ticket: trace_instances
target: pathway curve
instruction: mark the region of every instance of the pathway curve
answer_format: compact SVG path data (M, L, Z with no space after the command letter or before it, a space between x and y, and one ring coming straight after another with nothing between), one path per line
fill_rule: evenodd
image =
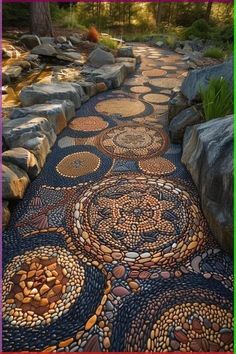
M169 144L166 111L171 89L182 80L185 68L180 56L163 50L140 45L134 49L142 55L142 64L134 76L126 80L121 90L107 92L93 98L78 111L78 115L60 135L41 174L31 185L23 200L16 208L9 229L3 236L4 256L3 305L4 317L4 351L157 351L232 351L232 261L214 241L200 208L197 192L189 174L181 163L181 146Z

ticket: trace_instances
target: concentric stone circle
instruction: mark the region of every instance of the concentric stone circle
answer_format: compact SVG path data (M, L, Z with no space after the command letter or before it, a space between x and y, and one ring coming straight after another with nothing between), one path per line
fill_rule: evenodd
M113 176L94 184L80 195L78 201L74 202L73 207L74 245L79 249L83 248L89 256L98 261L110 263L117 260L136 265L141 268L145 266L170 265L181 261L199 249L205 241L206 237L204 233L205 223L198 205L180 185L176 186L170 181L157 178L132 174Z
M180 85L181 83L182 82L178 79L174 78L156 78L158 79L153 79L149 80L149 83L154 86L157 87L162 88L171 89Z
M90 132L94 132L102 130L108 127L108 122L104 121L101 117L97 116L90 116L86 117L83 117L75 118L69 125L70 128L77 131Z
M71 154L65 157L58 163L56 167L56 171L62 176L72 178L76 178L87 174L92 173L98 170L100 166L100 158L96 155L90 152L86 151L81 151L83 152L79 152Z
M160 69L150 69L152 70L147 70L143 71L143 75L149 77L162 77L166 75L167 73L167 71Z
M138 310L134 313L132 322L128 330L124 333L125 341L125 346L124 351L135 351L136 344L142 339L139 347L141 351L156 352L207 352L230 351L233 349L233 332L232 309L228 300L223 297L208 290L195 285L193 289L173 289L169 291L165 290L160 296L157 291L156 298L152 297L147 303L137 304ZM149 324L144 326L146 316L150 316L151 320ZM144 336L139 335L143 329ZM130 307L135 304L129 304Z
M140 94L143 93L147 93L151 91L151 89L149 87L145 86L134 86L130 88L130 91L134 93Z
M151 103L164 103L168 102L169 98L169 96L162 94L157 94L149 93L151 94L147 94L143 96L143 99L148 102Z
M167 149L168 141L167 136L163 129L158 129L144 125L134 124L123 124L118 126L105 130L98 138L99 145L104 152L112 156L116 156L121 158L132 159L140 159L150 157L161 153Z
M139 100L131 98L113 98L105 100L104 100L96 104L95 108L97 112L108 115L119 115L124 118L127 118L133 116L138 115L144 112L145 110L145 104Z
M175 165L169 160L165 158L158 156L152 158L139 161L139 167L143 173L160 176L161 175L167 175L173 173L176 169Z
M44 246L32 251L28 251L24 254L20 256L16 256L8 265L3 280L3 320L10 322L12 326L28 327L35 327L49 324L55 321L69 310L80 294L85 280L85 275L84 268L76 262L71 253L57 246Z

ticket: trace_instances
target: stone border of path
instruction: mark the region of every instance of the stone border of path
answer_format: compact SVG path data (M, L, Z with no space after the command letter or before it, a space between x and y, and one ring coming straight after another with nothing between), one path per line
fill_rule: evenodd
M44 83L33 84L22 89L19 95L22 106L13 109L10 115L10 119L3 123L3 152L2 156L3 170L3 229L7 226L10 221L10 215L9 202L16 201L22 199L29 185L38 175L42 169L58 135L67 125L70 120L76 116L76 111L86 102L92 97L106 90L119 88L129 74L135 72L137 64L141 64L141 56L134 56L132 47L126 46L118 50L119 57L115 58L112 53L107 52L98 47L88 56L88 64L82 71L85 80L77 82L56 82L44 84Z
M203 212L216 239L225 250L232 254L233 250L233 157L233 115L227 116L205 121L200 102L199 92L200 88L206 88L211 78L222 77L228 81L233 91L233 69L232 60L228 60L222 64L191 71L182 83L180 90L174 90L168 104L168 110L169 130L171 142L175 144L182 144L182 162L190 173L199 193Z

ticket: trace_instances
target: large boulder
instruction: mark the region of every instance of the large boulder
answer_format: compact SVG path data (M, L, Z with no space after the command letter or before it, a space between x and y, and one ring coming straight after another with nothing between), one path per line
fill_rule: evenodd
M28 107L18 107L12 110L10 115L10 119L16 119L26 117L45 117L51 124L56 134L60 133L66 126L68 121L75 116L75 108L73 102L69 101L56 101L58 100L43 104L38 104Z
M104 65L109 64L113 64L115 63L115 59L113 54L103 50L99 47L97 48L91 52L88 58L88 63L92 66L96 68L99 68Z
M194 101L199 100L199 91L202 89L206 89L208 85L210 80L217 77L222 77L227 80L232 88L233 82L233 66L232 59L222 64L208 67L202 69L194 70L190 71L188 75L184 80L181 87L181 91L188 100L190 102Z
M35 156L29 151L23 148L19 147L20 148L13 148L15 149L5 151L2 155L2 159L3 163L11 163L18 166L18 167L22 169L27 173L31 180L32 180L37 177L41 170L39 166Z
M19 118L17 119L4 121L3 128L3 136L6 146L10 149L18 147L25 147L26 142L30 139L34 139L36 137L40 137L44 136L48 139L49 146L53 146L56 140L56 136L54 131L47 119L43 117L39 117L35 118L26 117L24 118Z
M58 54L57 50L50 44L42 44L35 47L31 50L31 53L34 54L45 56L54 57Z
M226 116L228 117L215 119L202 124L187 128L184 137L182 161L186 166L192 177L199 191L202 209L212 231L218 241L224 249L232 253L233 247L233 116Z
M55 39L52 37L40 37L41 43L44 44L51 44L51 45L55 44Z
M13 164L9 163L5 164L2 165L2 183L3 181L2 187L3 191L2 196L4 199L9 200L22 199L26 189L28 186L30 182L29 178L26 172L17 166Z
M96 82L105 82L106 86L110 88L119 88L127 75L127 71L125 65L122 63L115 63L117 64L109 65L105 65L93 71L92 74L93 77Z
M23 88L20 93L19 96L23 106L29 106L40 103L44 103L55 99L60 100L71 100L74 104L77 110L81 105L81 98L85 100L85 95L82 88L78 84L59 82L61 83L38 84L34 84L30 86Z
M119 48L117 52L117 56L120 57L125 57L134 58L133 47L129 46L125 46L120 48Z
M189 106L187 100L180 91L174 91L172 94L168 103L168 119L170 123L171 121L176 115Z
M182 142L185 130L188 126L192 126L192 125L200 123L204 121L203 115L200 109L196 106L192 106L186 109L185 109L176 115L171 121L169 127L171 142L177 144Z
M8 66L3 69L3 73L11 79L15 80L16 79L21 75L22 70L23 70L21 66L17 65L11 65L13 66Z
M122 63L126 68L127 73L130 74L128 73L133 73L135 72L136 64L136 59L134 58L122 57L118 57L120 58L116 58L116 63Z
M41 43L40 39L37 35L27 34L28 35L24 35L20 37L20 41L29 49L33 49L35 47L39 45L41 45Z

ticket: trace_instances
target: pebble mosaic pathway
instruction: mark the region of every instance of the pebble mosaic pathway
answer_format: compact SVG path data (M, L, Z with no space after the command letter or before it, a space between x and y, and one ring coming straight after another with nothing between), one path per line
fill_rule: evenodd
M30 186L23 201L19 203L14 212L9 229L3 234L3 337L4 351L85 352L94 351L205 351L232 351L232 259L216 244L201 210L197 192L189 174L181 163L181 146L170 144L168 136L166 99L185 74L185 69L180 57L163 50L140 45L134 49L142 55L142 63L133 77L128 78L120 90L109 91L93 98L79 110L77 116L59 136L41 174Z

